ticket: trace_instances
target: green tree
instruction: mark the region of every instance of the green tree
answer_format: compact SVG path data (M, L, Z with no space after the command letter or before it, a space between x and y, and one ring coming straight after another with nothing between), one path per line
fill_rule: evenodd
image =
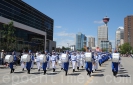
M4 43L3 43L5 50L10 51L14 50L16 47L16 42L15 29L13 25L13 21L12 21L7 24L3 24L3 27L1 31L2 37L4 39Z
M123 45L119 46L120 52L120 53L124 54L129 53L131 53L132 49L131 45L128 43L124 43Z

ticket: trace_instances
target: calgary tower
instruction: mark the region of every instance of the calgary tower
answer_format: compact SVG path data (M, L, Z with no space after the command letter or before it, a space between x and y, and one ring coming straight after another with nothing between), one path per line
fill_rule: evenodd
M106 17L103 18L103 22L105 23L106 27L108 22L109 22L110 18L106 16Z

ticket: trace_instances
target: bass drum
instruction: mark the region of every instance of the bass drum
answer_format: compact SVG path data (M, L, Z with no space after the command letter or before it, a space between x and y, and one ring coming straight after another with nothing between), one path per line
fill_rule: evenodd
M22 61L25 62L30 62L31 60L31 58L29 54L23 54L22 57Z
M47 59L45 54L41 54L40 56L39 54L39 59L41 63L48 61L47 60Z
M92 53L85 53L85 61L88 62L92 62Z
M13 59L14 59L12 55L6 55L5 58L5 62L6 62L10 63L14 61Z

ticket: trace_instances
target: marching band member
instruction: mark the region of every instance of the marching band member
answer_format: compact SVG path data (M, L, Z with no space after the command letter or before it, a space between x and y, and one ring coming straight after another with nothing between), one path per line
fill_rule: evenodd
M81 56L79 52L77 54L77 69L78 71L80 66L80 62Z
M70 56L68 52L68 51L65 53L62 54L66 54L64 58L61 54L61 60L63 64L64 67L63 68L65 72L66 77L67 75L67 74L69 66L69 62Z
M102 62L102 58L100 53L98 54L99 66L101 66Z
M112 55L112 71L114 76L116 76L118 72L119 63L120 57L119 53L115 52L116 54L115 55L117 55L118 59L117 57L118 60L117 61L113 61L114 56L113 57L114 53Z
M21 62L22 71L24 71L24 68L26 68L26 65L24 61L22 61L22 57L25 53L25 51L23 51L20 62Z
M36 61L38 69L39 72L41 68L41 65L39 55L42 53L38 52L36 54Z
M85 58L84 52L82 52L81 56L80 63L83 69L85 62L84 58Z
M30 59L30 61L26 62L26 65L27 73L30 74L31 66L32 62L32 58L33 54L32 56L31 51L29 51Z
M32 54L30 50L29 52L31 55L32 56L31 61L31 70L34 66L34 61L35 59L33 53Z
M98 57L97 52L94 56L95 60L95 71L98 70Z
M12 52L13 60L13 61L9 63L9 68L10 66L11 72L9 73L13 73L15 69L14 69L13 65L14 65L17 59L16 54L15 56L15 51Z
M76 65L77 57L75 51L72 56L71 54L72 67L73 67L73 72L75 72Z
M52 64L53 72L55 72L56 66L55 66L57 63L57 57L55 53L56 52L51 52L53 53L51 58Z
M46 51L45 50L45 55L46 55L48 60L47 61L47 69L51 68L50 67L50 58L51 58L50 54Z
M94 61L92 57L92 53L90 52L88 53L90 58L92 59L90 60L87 59L87 55L85 53L85 58L86 56L85 61L85 68L87 72L87 75L91 76L92 68L92 62Z
M45 50L45 54L44 52L45 56L45 59L47 60L43 61L42 66L44 73L45 76L47 69L46 71L47 67L47 63L49 60L49 56Z

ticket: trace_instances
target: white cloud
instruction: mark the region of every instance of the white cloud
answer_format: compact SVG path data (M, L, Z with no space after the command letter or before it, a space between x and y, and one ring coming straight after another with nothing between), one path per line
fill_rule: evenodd
M62 26L55 26L55 28L62 28Z
M101 20L99 21L94 21L95 24L102 24L104 22Z
M75 33L68 33L64 31L56 33L54 33L58 36L63 37L70 37L75 38Z
M57 41L57 47L63 47L61 46L68 47L68 45L69 43L69 47L71 45L75 45L74 38L73 40L69 39L62 39L61 41Z

